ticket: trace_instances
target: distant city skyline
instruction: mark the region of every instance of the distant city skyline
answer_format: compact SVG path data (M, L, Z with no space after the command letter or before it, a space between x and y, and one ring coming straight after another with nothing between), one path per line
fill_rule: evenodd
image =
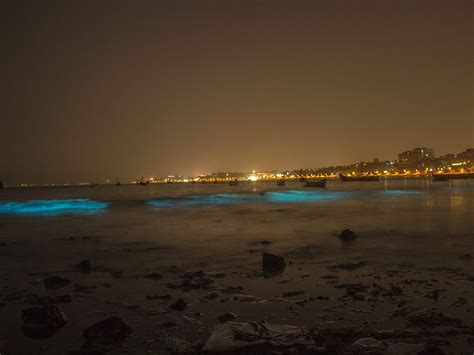
M202 176L221 176L226 174L230 177L234 177L239 176L245 179L250 174L271 173L293 172L305 170L317 170L329 172L330 168L341 167L345 167L348 172L347 167L351 167L351 172L355 165L360 167L356 168L361 171L372 171L377 170L381 174L386 173L385 169L392 170L389 172L400 171L407 169L412 170L425 168L422 166L417 166L418 162L425 161L430 161L437 164L440 167L439 159L445 157L449 160L466 160L467 165L452 167L455 168L467 168L469 171L474 170L474 148L467 148L459 152L449 152L441 154L435 154L434 149L427 147L415 147L398 153L396 159L391 159L387 157L376 157L349 162L341 164L332 164L323 166L271 169L252 169L242 170L236 169L220 170L195 174L187 174L180 172L170 172L162 175L154 174L144 174L128 177L110 176L105 176L93 179L92 178L74 179L66 181L32 182L33 181L13 182L9 182L10 186L21 185L47 185L76 184L103 183L114 184L117 182L129 183L130 182L137 182L141 179L146 182L150 179L158 181L168 178L171 180L178 179L190 179ZM394 163L389 167L383 167L387 162ZM426 155L418 156L420 149L422 154L426 150ZM367 167L359 166L366 163ZM330 173L336 173L336 170Z

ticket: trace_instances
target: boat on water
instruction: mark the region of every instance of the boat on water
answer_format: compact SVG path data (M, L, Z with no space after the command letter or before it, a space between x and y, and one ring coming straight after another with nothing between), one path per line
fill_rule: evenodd
M366 181L379 181L379 176L377 175L365 175L351 176L347 175L339 174L340 180L344 182Z
M286 181L284 180L278 180L276 183L277 186L284 186L286 185Z
M239 184L239 182L236 178L235 180L229 181L229 186L238 186Z
M4 187L4 185L2 181L0 179L0 189L3 189Z
M114 185L118 186L121 186L120 180L117 178L116 180L116 184Z
M320 179L322 180L312 181L306 181L305 185L303 186L310 188L324 188L326 187L327 179Z
M432 175L433 181L447 181L453 179L470 179L474 178L474 173L437 173Z

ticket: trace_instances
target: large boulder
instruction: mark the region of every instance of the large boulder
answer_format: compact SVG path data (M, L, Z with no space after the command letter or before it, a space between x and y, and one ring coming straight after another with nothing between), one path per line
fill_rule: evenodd
M122 342L127 336L131 334L133 330L118 317L112 317L96 323L88 328L83 332L83 336L89 344L116 344Z
M268 273L278 273L283 272L286 266L286 264L283 258L284 257L282 257L267 253L263 253L262 262L262 264L263 272Z
M352 241L356 239L357 239L357 234L352 231L348 229L344 229L339 235L338 238L343 241L346 242Z
M64 326L67 322L67 318L61 308L55 305L49 304L50 305L35 306L22 310L21 320L22 318L22 331L25 336L36 339L46 338L50 337Z

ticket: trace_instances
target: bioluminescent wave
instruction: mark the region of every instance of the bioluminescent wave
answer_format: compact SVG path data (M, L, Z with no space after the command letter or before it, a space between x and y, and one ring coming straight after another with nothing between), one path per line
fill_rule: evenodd
M377 192L381 195L388 196L403 196L414 195L418 195L423 193L423 191L411 190L396 189L392 190L386 190Z
M98 214L104 212L109 204L108 202L95 201L87 199L66 199L62 200L33 200L18 202L14 201L0 202L0 214L27 215L56 215L69 213L70 214Z
M207 205L243 204L252 203L305 203L340 200L348 197L350 193L345 192L323 191L310 191L288 190L286 191L279 191L256 193L214 194L201 196L197 195L178 198L152 199L145 202L148 205L159 208L166 208L192 206Z

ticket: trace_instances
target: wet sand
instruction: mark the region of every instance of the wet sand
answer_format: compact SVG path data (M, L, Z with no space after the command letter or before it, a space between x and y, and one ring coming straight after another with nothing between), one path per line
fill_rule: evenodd
M156 211L145 206L132 215L124 208L116 207L113 220L102 216L0 217L2 269L0 273L0 353L5 354L45 353L50 354L103 352L136 354L151 353L201 352L216 326L226 322L294 325L304 327L312 342L310 346L288 346L293 352L320 353L387 353L410 348L407 344L420 344L418 352L470 353L474 348L474 269L472 236L472 196L470 190L454 196L452 192L409 201L403 198L373 204L375 198L319 204L252 204L225 206L199 206ZM67 318L66 324L45 339L33 339L22 332L22 310L46 304L59 306ZM117 316L128 326L112 341L84 337L84 331L93 324ZM278 272L266 274L262 268L262 253L270 253L284 258L286 266ZM357 233L358 238L351 242L341 241L337 236L346 227ZM69 282L45 283L53 275ZM90 269L76 267L83 260L90 261ZM413 214L417 204L431 206ZM365 338L374 338L368 342L356 342Z

